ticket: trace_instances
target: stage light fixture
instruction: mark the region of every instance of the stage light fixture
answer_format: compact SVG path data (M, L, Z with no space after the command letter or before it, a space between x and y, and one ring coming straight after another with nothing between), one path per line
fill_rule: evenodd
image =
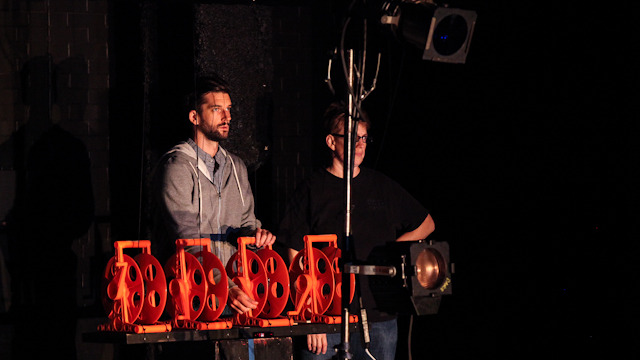
M453 265L450 261L449 243L441 241L423 241L416 242L393 242L375 250L372 260L384 266L390 266L396 268L396 275L392 277L376 276L370 278L370 284L378 308L392 313L422 315L437 314L443 296L452 294L452 281Z
M465 63L475 26L477 15L475 11L439 6L429 1L394 1L384 4L381 19L382 24L390 27L392 31L400 40L424 50L422 60L452 63Z

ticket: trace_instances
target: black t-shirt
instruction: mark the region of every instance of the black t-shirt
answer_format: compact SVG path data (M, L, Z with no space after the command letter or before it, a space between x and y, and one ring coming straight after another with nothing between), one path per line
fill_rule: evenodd
M360 168L360 173L351 182L351 238L354 249L353 258L367 264L372 252L375 248L396 240L402 234L416 229L428 215L428 211L404 189L397 183L383 174L370 169ZM299 185L289 202L286 212L280 224L277 239L285 246L301 251L304 246L304 235L336 234L338 238L338 247L344 248L346 196L344 180L333 175L324 169L319 169ZM371 321L380 321L390 319L395 316L377 311L374 299L369 288L368 276L359 276L363 302Z

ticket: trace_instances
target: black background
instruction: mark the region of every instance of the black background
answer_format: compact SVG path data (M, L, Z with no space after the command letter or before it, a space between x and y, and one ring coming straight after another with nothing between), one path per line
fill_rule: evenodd
M412 343L414 358L598 358L637 352L638 287L638 230L637 226L639 131L638 22L631 3L584 1L532 2L505 1L457 1L450 6L476 10L478 18L466 64L437 63L421 60L419 51L382 41L383 61L377 90L363 103L375 122L372 134L377 141L369 147L365 165L381 170L401 183L431 210L437 228L432 238L449 241L456 270L453 279L453 295L444 300L439 315L414 318ZM319 54L336 39L336 20L343 16L343 3L325 3L336 18L314 19ZM113 116L128 111L126 101L136 101L121 91ZM114 212L127 216L126 201L114 200ZM171 77L192 71L185 60L185 66L172 69ZM318 59L318 73L314 75L321 85L324 59ZM121 63L115 81L127 81ZM132 8L119 4L116 8L122 16ZM141 135L122 124L133 139ZM116 172L131 173L124 162ZM112 133L123 134L114 123ZM176 56L163 53L161 46L157 56Z

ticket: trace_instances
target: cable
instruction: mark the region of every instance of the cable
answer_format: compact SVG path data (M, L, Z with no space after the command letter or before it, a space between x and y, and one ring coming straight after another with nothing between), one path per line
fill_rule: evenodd
M411 348L412 350L411 342L412 336L413 316L414 315L410 315L409 322L408 337L408 360L412 360L412 353Z
M138 220L137 239L141 238L143 204L143 193L145 170L145 151L147 118L149 114L149 108L148 104L149 100L149 50L149 30L148 17L151 15L147 14L149 10L143 2L142 6L141 15L143 19L140 24L140 29L143 39L144 58L143 63L143 71L144 77L142 90L143 94L141 132L140 155L139 187L138 210Z
M192 26L192 43L195 45L192 47L193 75L193 107L196 111L196 124L194 124L194 138L196 145L196 180L198 183L198 213L197 217L198 235L198 242L200 247L199 252L200 256L199 261L203 263L202 240L201 224L202 218L202 189L200 181L199 156L198 133L195 128L196 125L199 125L198 114L198 92L196 68L197 64L196 59L196 37L195 20ZM194 13L193 17L196 18L196 10L194 6L193 9ZM209 250L214 251L211 247Z
M365 350L366 353L371 359L376 360L376 359L370 352L368 348L366 349Z
M378 163L380 159L386 136L388 132L388 127L391 120L393 109L400 86L401 77L406 53L406 51L403 47L402 51L402 55L396 82L391 100L389 104L387 115L384 126L384 130L382 133L381 141L378 147L378 151L374 165L374 169L377 169Z
M376 358L371 354L369 350L369 346L371 341L369 331L369 325L366 310L362 303L362 298L363 297L359 296L359 301L361 317L361 321L363 333L363 346L365 351L371 359L376 360ZM358 292L360 292L359 289L360 289L358 284Z
M366 309L363 305L362 298L360 294L360 287L358 283L358 290L359 302L361 318L361 322L363 330L363 345L366 351L367 350L368 350L370 342L370 338L368 320Z

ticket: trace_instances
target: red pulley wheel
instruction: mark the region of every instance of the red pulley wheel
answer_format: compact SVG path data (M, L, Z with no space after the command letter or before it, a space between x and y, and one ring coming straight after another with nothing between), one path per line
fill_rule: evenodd
M178 315L183 316L183 320L196 320L202 312L204 307L203 303L206 297L207 291L207 284L204 278L204 271L202 266L195 256L186 252L184 254L186 273L179 277L177 268L181 265L177 262L178 255L174 254L167 262L164 268L169 286L168 299L166 309L171 318L175 319Z
M142 310L139 316L137 323L144 324L153 324L157 322L164 310L167 298L167 283L164 271L158 260L152 255L145 253L140 253L134 258L140 268L144 285L145 292L144 293Z
M328 246L322 249L322 251L328 258L335 276L335 285L334 296L331 305L326 312L327 315L341 315L342 303L342 279L343 275L339 265L339 260L341 256L341 251L338 247ZM350 274L350 297L349 304L352 301L355 293L355 274Z
M297 309L300 301L305 301L304 307L304 313L300 315L309 320L311 315L320 315L324 314L331 304L334 293L335 283L330 261L324 253L318 249L312 247L312 253L315 263L308 265L314 267L316 277L315 281L309 276L310 270L306 265L305 250L299 251L292 261L290 268L291 294L291 299ZM318 314L312 314L313 307L310 303L306 303L307 299L300 299L300 297L307 287L312 287L310 295L315 303Z
M285 262L276 251L266 248L257 251L256 253L264 265L267 275L268 280L267 299L266 303L262 311L261 317L268 318L275 318L281 315L287 304L290 292L289 274Z
M129 256L123 253L123 261L126 265L121 267L117 265L116 257L112 257L109 261L103 274L102 281L102 299L105 310L111 315L117 315L110 313L115 312L120 314L124 314L125 309L119 308L117 304L114 309L115 300L122 300L122 306L126 307L126 311L129 315L129 323L135 322L142 310L143 304L142 298L144 293L144 286L142 274L136 262ZM122 295L123 299L117 299Z
M214 321L219 318L225 307L228 297L228 280L227 273L222 263L216 255L208 251L201 251L195 255L197 259L201 259L204 272L204 279L207 283L207 293L205 298L203 311L199 318L201 321Z
M247 263L242 265L239 270L240 258L239 252L234 253L229 260L227 264L226 269L228 275L236 285L240 286L242 290L252 298L258 302L256 309L252 310L253 317L257 317L262 311L267 300L267 274L264 265L258 256L253 251L246 251ZM238 315L242 322L247 318L246 313ZM245 271L247 276L243 276Z

